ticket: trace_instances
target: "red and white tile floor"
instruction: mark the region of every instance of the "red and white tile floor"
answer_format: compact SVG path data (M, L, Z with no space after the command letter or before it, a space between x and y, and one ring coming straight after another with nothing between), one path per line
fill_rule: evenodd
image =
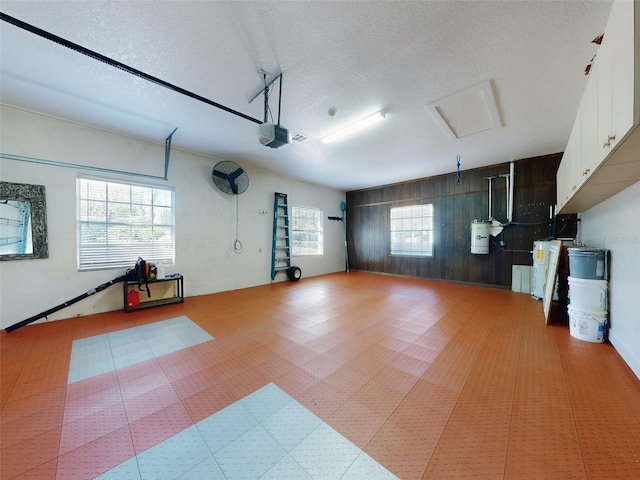
M130 313L116 312L32 325L0 335L1 479L147 478L375 478L428 479L640 479L640 382L609 344L593 344L571 338L566 325L545 326L540 303L527 295L504 290L353 272L305 279L186 299L184 304Z

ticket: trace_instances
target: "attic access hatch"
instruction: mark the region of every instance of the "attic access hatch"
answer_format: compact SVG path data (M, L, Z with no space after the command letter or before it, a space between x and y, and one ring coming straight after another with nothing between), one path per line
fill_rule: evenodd
M502 125L490 81L483 83L427 105L427 109L435 121L452 140L458 139L486 131L500 129Z

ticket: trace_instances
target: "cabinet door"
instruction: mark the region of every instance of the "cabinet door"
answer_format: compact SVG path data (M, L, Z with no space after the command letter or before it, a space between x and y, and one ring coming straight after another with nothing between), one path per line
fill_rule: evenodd
M567 156L568 148L566 148L561 162L558 168L557 173L556 185L557 189L557 210L559 213L568 201L570 188L569 183L570 183L569 176L570 161Z
M615 147L632 128L634 123L634 107L637 108L637 96L634 96L634 53L636 53L634 42L634 9L638 7L638 3L629 1L617 1L613 3L605 35L605 39L609 37L613 67L612 72L612 117L611 136L616 136L611 141L611 148Z
M557 172L557 198L558 210L562 209L576 192L579 186L578 177L580 165L581 143L581 122L580 115L578 115L570 135L569 140Z
M595 170L604 157L602 143L600 140L599 130L598 87L599 87L598 76L600 64L599 53L597 60L593 65L590 74L583 96L578 114L581 126L581 147L580 160L575 166L580 170L576 173L580 186Z
M612 141L610 136L615 136L612 131L613 87L613 38L609 37L610 29L608 28L598 52L595 63L597 63L595 80L597 89L597 109L598 127L597 131L599 147L598 152L598 162L592 166L597 167L609 154L612 148Z

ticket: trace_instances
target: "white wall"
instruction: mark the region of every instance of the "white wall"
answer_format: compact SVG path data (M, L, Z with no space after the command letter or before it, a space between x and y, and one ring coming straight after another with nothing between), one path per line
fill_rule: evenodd
M582 215L581 228L581 238L584 245L609 249L611 253L610 276L610 324L609 337L611 342L636 375L640 378L640 312L638 307L640 296L640 215L640 181L615 196L589 210Z
M168 181L92 173L85 170L0 159L0 177L2 181L43 185L46 189L49 259L0 261L0 323L3 328L56 306L124 273L124 269L78 272L76 257L76 180L79 175L99 175L103 178L172 186L175 190L176 264L167 268L167 273L183 273L186 296L200 295L270 283L273 200L275 191L288 194L289 204L321 208L324 213L324 256L294 257L291 261L302 269L303 278L344 270L344 243L341 223L327 220L328 215L340 215L340 203L346 198L343 192L305 183L251 167L237 160L247 171L250 181L249 190L237 197L224 194L213 185L211 170L220 159L206 157L174 149L171 153ZM164 172L164 144L155 144L0 105L0 152L7 154L163 176ZM123 308L122 287L115 285L47 317L49 321ZM236 237L236 205L238 209L239 238L245 248L241 254L234 253L233 242ZM285 281L286 275L279 272L275 281ZM259 214L266 209L267 215Z

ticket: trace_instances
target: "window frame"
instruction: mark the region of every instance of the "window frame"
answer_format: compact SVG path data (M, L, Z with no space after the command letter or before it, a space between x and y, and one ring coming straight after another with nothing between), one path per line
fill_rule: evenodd
M295 205L297 206L292 206L289 229L290 227L290 240L291 256L324 256L324 214L322 209L318 207L310 207ZM296 220L295 210L313 211L317 213L317 218L319 225L319 230L296 230L294 224ZM318 242L318 249L314 252L306 252L296 251L295 236L296 232L305 232L308 234L314 234L318 235L317 244ZM305 242L306 244L311 242Z
M78 271L87 271L120 268L131 268L134 264L140 255L147 261L171 265L175 264L175 190L171 186L137 182L126 179L118 179L95 176L77 176L76 185L76 262ZM109 214L129 206L130 216L135 214L134 206L140 207L139 217L149 217L150 221L137 222L131 217L126 221L109 222ZM106 184L104 198L83 198L84 182L100 182ZM90 223L98 231L103 230L107 242L83 243L83 232ZM149 242L135 242L133 236L142 232L148 234L150 229L152 237L156 234L154 228L170 232L161 237ZM109 185L129 187L128 200L109 198ZM88 206L85 202L92 202L104 213L104 220L89 219ZM109 234L118 230L122 232L127 229L131 229L126 237L127 242L109 241ZM95 245L95 251L105 250L98 254L95 261L91 261L91 245ZM137 201L131 197L135 194L143 199ZM137 243L139 248L134 248ZM132 231L137 228L137 232Z
M434 233L435 207L433 202L427 203L404 205L389 208L389 254L394 257L431 258L435 257ZM406 238L414 238L416 233L422 237L427 233L430 239L428 243L423 240L417 243L419 245L430 245L430 250L419 250L411 251L411 249L399 250L393 248L399 243L394 241L394 233L409 234L412 236ZM408 210L418 208L424 209L425 207L430 209L430 215L410 216L398 217L394 218L393 213L394 210ZM400 223L403 220L411 223L411 228L394 230L394 219L396 224ZM414 224L417 227L416 219L422 219L421 226L425 226L424 219L431 219L426 223L430 223L430 228L413 228Z

